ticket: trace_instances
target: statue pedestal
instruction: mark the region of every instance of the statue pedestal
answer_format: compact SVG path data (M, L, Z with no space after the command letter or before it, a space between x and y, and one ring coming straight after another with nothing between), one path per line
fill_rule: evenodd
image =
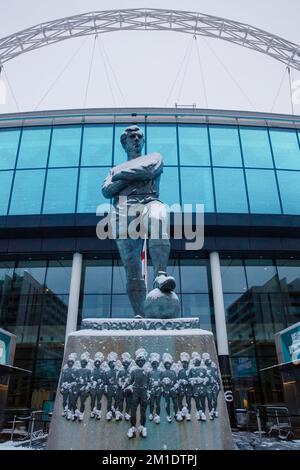
M145 439L138 434L132 439L127 438L127 432L131 424L125 421L106 420L107 398L104 394L102 400L102 416L100 420L90 418L90 396L86 401L83 421L68 421L61 416L62 408L62 397L58 388L48 440L48 449L120 450L178 450L182 449L191 450L199 449L203 450L232 449L233 443L227 411L222 388L219 394L217 408L218 416L211 420L209 415L207 399L206 400L206 421L197 421L196 416L196 400L192 397L191 420L176 421L174 417L173 404L171 399L171 408L172 422L167 422L166 405L166 398L162 395L160 401L161 408L159 425L149 419L149 403L146 411L147 419L146 425L148 434ZM199 329L198 319L181 319L163 320L141 319L121 319L111 320L89 319L83 321L83 330L75 332L69 335L65 351L64 365L70 353L77 353L78 359L83 352L88 351L92 360L96 352L101 351L106 358L111 351L115 351L120 359L122 353L129 352L134 359L136 350L143 348L149 353L159 353L161 357L165 353L171 354L176 364L179 360L181 352L187 352L191 357L193 352L202 353L209 353L212 361L218 364L214 341L212 332ZM139 408L138 406L137 421L139 427ZM185 397L182 403L186 404Z

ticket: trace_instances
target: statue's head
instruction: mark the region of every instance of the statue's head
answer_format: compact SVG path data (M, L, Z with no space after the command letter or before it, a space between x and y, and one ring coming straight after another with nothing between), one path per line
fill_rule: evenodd
M144 348L139 348L135 353L135 361L138 367L142 368L146 362L146 361L148 354Z
M188 369L189 364L190 360L190 357L188 353L184 352L183 351L180 355L180 359L183 369Z
M69 368L72 368L74 365L77 358L77 354L75 353L71 353L70 355L69 353L67 364Z
M117 353L116 353L112 351L108 354L107 358L108 364L108 365L110 369L114 369L118 358Z
M124 149L127 154L129 160L141 156L142 151L144 144L144 136L142 132L138 126L133 125L125 129L120 138L121 143Z
M211 366L212 361L210 357L210 354L208 353L203 353L202 355L202 359L205 365L209 367Z
M99 368L102 363L104 360L104 356L102 352L96 352L94 359L94 364L96 368Z
M83 353L82 352L80 359L81 366L82 368L86 368L87 367L90 355L87 351Z
M126 370L129 367L132 361L131 356L128 352L125 352L121 355L122 359L122 364Z

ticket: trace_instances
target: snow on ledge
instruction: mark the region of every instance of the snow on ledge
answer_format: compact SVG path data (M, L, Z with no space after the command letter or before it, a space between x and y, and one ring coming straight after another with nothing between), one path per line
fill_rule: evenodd
M126 336L130 337L143 336L213 336L213 333L210 331L196 328L194 329L184 329L162 330L146 330L142 329L136 330L113 330L115 329L107 330L103 330L85 329L70 333L67 337L89 336L87 337L98 336L119 336L123 337Z

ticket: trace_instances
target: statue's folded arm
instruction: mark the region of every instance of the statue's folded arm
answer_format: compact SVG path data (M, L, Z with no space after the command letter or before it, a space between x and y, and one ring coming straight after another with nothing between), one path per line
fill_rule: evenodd
M105 198L111 198L115 196L121 192L126 186L126 182L123 180L113 181L112 178L113 174L111 169L109 174L106 178L102 186L102 193Z
M139 157L113 168L112 181L129 180L129 181L136 180L147 180L155 178L159 176L163 171L163 161L162 156L158 153L152 153L154 154Z

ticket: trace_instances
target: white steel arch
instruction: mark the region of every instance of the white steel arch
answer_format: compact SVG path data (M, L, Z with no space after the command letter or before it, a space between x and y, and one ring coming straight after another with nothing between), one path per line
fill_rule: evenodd
M121 9L86 13L54 20L36 25L0 39L0 67L6 62L24 53L55 43L72 38L96 34L101 34L121 30L150 30L171 31L205 36L224 40L265 54L295 69L300 70L300 46L285 39L255 27L235 21L195 12L180 11L159 9Z

